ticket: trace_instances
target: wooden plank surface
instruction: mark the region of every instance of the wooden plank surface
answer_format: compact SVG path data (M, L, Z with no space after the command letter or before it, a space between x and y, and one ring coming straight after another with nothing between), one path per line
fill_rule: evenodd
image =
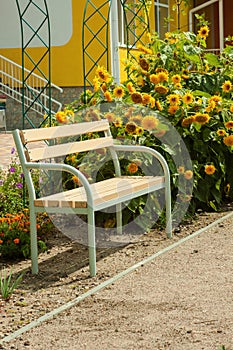
M91 185L90 184L94 200L94 205L99 205L105 202L111 201L132 193L132 198L136 197L134 194L139 191L149 189L155 185L164 184L164 176L151 177L153 176L142 176L144 177L136 176L127 176L125 177L118 177L105 180ZM35 200L35 206L56 207L62 207L83 208L87 207L87 200L85 190L82 186L79 188L75 189L45 197Z
M107 131L109 128L109 124L107 120L98 120L100 121L86 122L78 123L67 125L58 126L45 128L29 129L21 131L22 135L23 143L35 142L45 140L50 140L58 138L67 137L89 133L97 132L102 131Z
M27 159L31 161L35 161L53 158L59 157L74 153L78 153L101 148L108 147L113 145L113 141L112 137L104 137L100 138L97 138L83 141L60 144L52 146L48 146L36 148L28 150Z

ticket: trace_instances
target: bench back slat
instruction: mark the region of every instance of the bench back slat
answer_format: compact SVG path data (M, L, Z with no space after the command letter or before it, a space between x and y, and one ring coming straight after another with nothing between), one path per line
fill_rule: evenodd
M26 155L27 161L36 161L65 156L74 153L78 153L112 146L113 145L113 141L112 137L102 137L98 138L92 139L76 142L72 142L59 144L51 146L47 146L31 149L26 151Z
M23 144L27 144L27 143L45 140L52 140L57 138L68 137L76 135L80 135L90 133L104 131L109 131L109 124L107 120L98 120L100 121L86 122L78 123L70 125L58 126L46 128L28 129L21 131L21 137Z

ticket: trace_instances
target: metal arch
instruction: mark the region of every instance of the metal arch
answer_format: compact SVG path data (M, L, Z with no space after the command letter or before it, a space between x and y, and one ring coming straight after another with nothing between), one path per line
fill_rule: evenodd
M22 58L22 103L23 125L24 129L26 120L31 127L37 127L30 118L30 112L32 110L34 103L40 104L44 112L47 116L46 120L51 124L51 111L52 107L51 84L51 43L50 22L48 8L46 0L41 0L36 2L32 0L26 0L24 1L16 0L16 3L20 20L21 36ZM32 73L36 71L45 79L45 84L39 87L39 92L33 89L30 83L32 77ZM38 41L45 50L40 50L40 56L34 59L30 53L30 46L34 40ZM40 20L39 24L30 23L29 19L30 17L30 13L34 13ZM27 107L25 103L25 99L28 94L33 101ZM25 64L27 60L32 67L29 73L25 71ZM46 93L48 97L48 102L44 103L42 93ZM40 31L45 28L46 34L44 38ZM44 72L42 68L42 64L47 68L47 72ZM44 121L38 126L41 127Z
M104 65L107 70L109 70L109 20L111 7L113 0L105 0L101 5L97 5L98 0L86 0L83 17L82 36L83 71L84 77L84 90L86 92L87 86L93 86L92 79L94 71L97 65ZM148 8L148 0L136 0L135 3L129 0L119 0L123 10L126 34L126 40L127 58L135 58L133 53L136 47L139 43L144 44L143 36L150 31ZM98 23L97 18L101 19L102 23L96 31L93 27L93 23ZM140 31L135 31L135 23L140 22ZM97 42L101 49L99 52L95 46ZM106 10L106 15L102 12ZM90 40L87 39L89 34ZM95 49L91 50L93 46Z

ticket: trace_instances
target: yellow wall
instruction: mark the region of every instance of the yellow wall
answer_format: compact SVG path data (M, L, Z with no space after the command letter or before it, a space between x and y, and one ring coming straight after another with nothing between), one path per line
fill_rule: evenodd
M84 8L87 0L72 0L72 9L73 13L72 26L72 35L69 41L64 46L54 46L51 48L52 58L51 60L52 64L52 82L57 85L62 87L69 86L83 86L83 73L82 50L82 28ZM21 65L21 49L10 48L12 49L0 49L0 54L8 58ZM96 57L100 54L103 47L95 41L89 48L89 52L92 57ZM41 56L41 52L45 49L36 47L28 50L34 61L38 60ZM92 26L93 31L97 31L102 26L103 22L100 16L93 18ZM150 12L150 17L151 31L157 30L154 27L154 5L152 1ZM170 11L171 17L174 17L174 22L171 22L171 29L174 30L177 26L177 16L175 12ZM187 16L181 16L181 22L183 27L187 22ZM125 56L125 49L121 49L120 54L122 60ZM26 60L25 65L26 68L30 69L30 63ZM102 30L102 40L104 41L105 30ZM101 64L106 65L106 59L103 58ZM46 74L47 65L42 66L42 67ZM89 63L87 67L88 70L93 63ZM103 0L96 0L96 4L99 1L101 5ZM123 75L123 67L121 66L122 77ZM171 7L172 7L175 0L172 0ZM106 15L106 6L104 9ZM90 34L87 39L91 38ZM91 14L89 11L87 15Z

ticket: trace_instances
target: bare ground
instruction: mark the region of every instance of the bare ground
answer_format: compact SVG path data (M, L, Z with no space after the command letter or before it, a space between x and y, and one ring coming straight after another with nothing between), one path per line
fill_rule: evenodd
M220 224L181 246L138 269L117 282L83 301L68 311L64 312L55 318L24 334L9 343L4 343L0 349L36 349L102 349L150 349L193 350L197 349L216 350L223 345L228 349L233 349L233 317L232 236L233 232L232 219ZM184 224L171 240L166 239L164 232L156 231L140 236L125 245L98 249L97 277L89 278L87 249L56 232L50 233L51 247L48 252L40 255L40 275L32 276L30 272L30 261L24 261L13 264L14 273L26 271L23 282L8 302L1 301L0 314L0 333L3 338L30 322L73 299L148 256L209 224L227 213L201 213L193 223ZM12 264L1 262L0 267L10 270Z

